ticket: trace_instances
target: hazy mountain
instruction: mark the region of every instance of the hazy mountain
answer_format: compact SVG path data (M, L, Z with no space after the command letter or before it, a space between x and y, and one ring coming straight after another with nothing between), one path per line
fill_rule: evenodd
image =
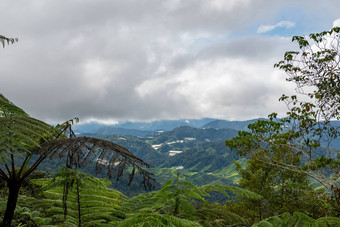
M152 131L146 131L134 129L118 128L110 126L102 126L92 131L92 133L102 134L113 135L111 134L120 135L127 135L141 137L152 135L156 132Z
M72 129L77 133L88 133L93 132L99 128L101 127L105 127L106 125L98 123L92 122L90 123L76 124L72 126Z
M219 140L217 141L204 143L190 149L184 152L168 158L162 165L162 167L168 167L168 168L176 166L182 166L186 169L189 169L195 171L199 171L210 172L218 170L223 168L233 163L233 161L239 159L234 152L227 148L225 144L225 140Z
M208 123L202 126L201 128L212 128L219 129L228 128L238 130L247 130L247 127L248 125L257 121L265 118L258 118L260 119L255 119L243 121L235 121L219 120L215 120Z
M87 133L85 134L81 134L82 136L86 136L98 138L107 140L113 142L122 146L126 148L130 151L136 156L147 162L152 165L157 165L161 162L168 158L168 154L163 154L154 149L153 149L151 145L140 138L133 136L112 135L98 134L91 133Z
M127 122L115 125L115 127L119 128L134 129L146 131L166 131L171 130L177 127L183 126L187 126L194 127L198 128L212 121L217 120L215 119L208 118L205 118L201 119L192 119L172 120L164 120L148 122Z
M123 129L137 130L142 131L168 131L181 126L188 126L192 127L199 128L208 123L217 119L209 118L204 118L202 119L193 119L171 120L163 120L148 122L125 122L112 125L106 125L98 123L87 123L75 125L73 128L75 132L80 133L100 133L101 130L104 130L109 133L111 129L112 134L122 134L135 135L142 132L132 131L124 131Z
M233 129L229 129L199 128L195 128L186 126L182 126L169 131L168 131L161 133L154 138L153 142L157 144L179 140L183 140L203 142L207 142L230 138L234 137L237 135L238 131Z

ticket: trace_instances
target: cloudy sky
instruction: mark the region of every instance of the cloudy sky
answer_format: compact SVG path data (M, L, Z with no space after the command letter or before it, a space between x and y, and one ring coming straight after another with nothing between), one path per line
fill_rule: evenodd
M339 0L178 0L2 0L0 10L0 34L9 37L18 37L20 42L0 49L0 92L13 102L27 111L32 116L52 123L65 121L77 116L84 122L94 120L109 122L131 120L177 119L211 117L233 120L241 120L267 116L271 112L286 113L285 105L277 100L283 93L290 94L294 91L294 85L286 82L284 73L273 68L273 64L282 59L284 52L297 48L290 42L292 35L305 35L330 29L337 22L340 26Z

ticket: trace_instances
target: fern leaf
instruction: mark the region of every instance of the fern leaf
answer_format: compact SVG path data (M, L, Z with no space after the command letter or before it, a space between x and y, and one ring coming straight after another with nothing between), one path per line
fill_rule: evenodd
M200 187L200 189L207 192L212 191L216 191L220 192L226 196L228 197L229 195L224 191L228 191L236 195L246 198L255 200L259 200L262 199L262 196L250 191L236 186L220 185L205 185Z

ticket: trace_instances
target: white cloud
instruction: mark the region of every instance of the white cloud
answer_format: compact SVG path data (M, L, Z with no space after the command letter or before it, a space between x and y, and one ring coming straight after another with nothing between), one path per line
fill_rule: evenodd
M290 28L295 26L295 23L290 21L283 20L274 25L262 25L257 29L257 33L265 33L273 30L277 28Z
M340 18L336 20L333 22L333 27L340 27Z
M273 69L272 64L282 59L284 52L291 49L290 41L277 36L271 37L255 35L249 36L253 28L266 21L272 21L276 18L293 18L300 25L308 25L302 33L322 31L331 24L338 14L339 3L330 0L316 1L312 4L305 0L298 1L286 0L269 1L265 0L188 0L184 1L174 0L161 1L157 0L99 0L69 0L62 3L51 0L19 1L3 0L0 10L0 21L11 22L1 24L0 34L19 38L19 42L0 50L0 92L33 116L43 120L59 122L78 116L83 121L96 119L108 121L113 120L146 120L167 118L216 117L235 119L243 119L255 116L264 116L280 107L277 98L288 88L283 76ZM261 30L268 31L277 27L291 27L293 22L284 21ZM330 10L328 14L320 14L320 7ZM296 12L291 11L292 3L297 8ZM299 19L293 16L300 12Z

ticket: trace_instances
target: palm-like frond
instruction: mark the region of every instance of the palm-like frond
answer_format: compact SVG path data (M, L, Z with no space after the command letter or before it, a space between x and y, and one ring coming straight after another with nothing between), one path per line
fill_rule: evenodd
M156 191L151 191L153 192L144 193L140 194L129 199L122 204L122 208L131 213L132 212L138 212L141 210L148 209L155 210L151 208L156 204L157 198L155 198Z
M28 116L29 116L24 110L18 107L1 94L0 95L0 117L7 117L11 115ZM1 35L0 37L1 39Z
M153 226L166 227L170 226L183 227L202 227L199 223L185 219L183 219L169 215L154 213L141 213L143 214L136 215L123 221L119 223L114 223L119 227L129 227L134 226L139 227L137 226L143 227L141 226L149 227Z
M0 44L1 42L4 48L6 43L9 45L11 43L13 44L14 42L18 42L18 38L10 38L0 35Z
M129 150L117 144L105 140L87 137L75 137L73 138L58 139L45 143L33 150L33 152L53 158L57 157L61 158L66 156L68 160L68 167L70 168L74 167L76 168L84 166L92 161L96 161L96 168L97 172L101 171L105 166L109 177L115 175L117 180L122 176L124 171L129 167L133 167L129 177L129 184L132 180L136 169L143 177L142 185L146 188L152 188L154 179L153 175L142 168L147 167L145 168L152 167L147 163L133 155Z
M240 187L235 186L223 185L204 185L198 188L206 192L212 191L216 191L219 192L227 197L229 197L229 194L225 191L229 191L229 192L244 198L256 200L258 200L262 199L262 196L248 190L244 189Z
M11 102L0 93L0 152L3 156L4 151L9 153L18 152L25 150L27 151L30 147L38 146L42 140L47 140L47 138L53 138L53 135L55 132L53 127L39 120L32 118L23 110Z
M293 215L289 213L285 213L271 217L268 218L260 222L253 225L252 226L252 227L256 227L269 226L267 227L276 226L340 226L340 218L336 217L325 217L317 219L316 220L312 218L305 214L298 212L294 212Z
M96 169L98 173L103 167L107 167L107 172L109 176L115 175L117 180L121 177L126 169L130 166L132 170L129 176L129 185L133 179L136 170L142 175L143 179L142 185L146 188L152 188L154 179L153 174L143 169L145 167L150 167L146 162L136 157L126 149L114 143L100 139L83 137L77 138L66 138L68 132L71 137L75 135L71 129L71 122L53 127L39 120L32 118L20 108L16 106L2 95L0 95L0 160L3 164L0 168L0 179L5 180L9 189L9 193L7 206L3 220L2 225L9 226L13 218L15 208L22 181L34 171L46 157L54 158L57 157L61 158L65 156L67 160L66 167L71 168L77 168L94 161L96 162ZM68 182L64 187L63 196L68 195L68 190L74 182ZM28 166L30 161L33 154L39 156L29 168ZM18 162L22 166L19 168L15 167ZM22 160L15 160L19 155ZM0 36L1 42L5 38ZM77 179L77 188L80 182Z
M232 212L226 210L220 209L215 208L217 207L211 207L207 208L203 208L198 210L197 213L197 217L199 218L199 222L206 226L222 227L223 226L250 226L243 218L236 214Z
M106 223L117 220L119 216L124 215L119 211L120 205L126 197L121 193L113 189L106 188L109 184L108 179L99 179L87 174L65 168L59 171L53 179L40 179L33 182L43 186L45 196L48 197L45 201L53 205L52 207L46 210L47 215L53 219L58 220L58 223L68 224L79 226L81 221L81 226L97 226L101 223ZM65 198L65 185L69 186L67 194Z
M9 117L0 117L0 151L14 153L14 152L29 151L29 149L36 146L40 146L41 140L47 140L53 136L54 131L53 127L39 120L30 117L24 116L11 116Z

